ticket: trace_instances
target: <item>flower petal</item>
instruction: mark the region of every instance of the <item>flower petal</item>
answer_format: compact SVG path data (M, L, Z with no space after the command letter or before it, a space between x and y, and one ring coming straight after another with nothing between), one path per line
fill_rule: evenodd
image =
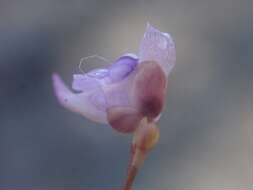
M94 121L102 123L107 123L106 115L105 110L103 107L105 107L105 99L102 91L97 90L92 92L93 93L80 93L76 94L69 90L61 79L57 74L53 74L52 79L53 77L53 84L55 93L58 99L62 106L72 111L80 114Z
M170 72L174 66L175 62L175 45L172 39L169 34L165 33L163 33L153 27L148 23L147 26L145 34L140 46L140 50L139 54L140 58L140 63L144 61L154 61L158 62L163 69L167 76Z
M75 90L79 91L86 92L86 93L92 91L100 87L99 83L96 78L89 77L87 74L74 74L73 77L72 88Z
M126 54L121 57L113 64L111 66L109 69L110 73L110 79L113 81L111 82L116 82L121 80L128 76L134 69L136 66L138 62L138 58L132 54Z

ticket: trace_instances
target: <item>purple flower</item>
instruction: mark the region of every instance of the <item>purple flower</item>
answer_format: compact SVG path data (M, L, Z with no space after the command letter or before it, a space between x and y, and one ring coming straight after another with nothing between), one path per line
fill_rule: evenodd
M68 88L57 74L53 74L53 86L57 97L62 106L72 111L80 114L94 121L101 123L108 124L118 131L126 133L135 131L142 118L147 117L149 121L156 121L159 117L163 108L166 95L167 78L175 63L175 46L173 41L169 34L161 32L147 23L146 31L140 45L139 55L130 54L126 54L117 59L116 61L107 67L96 69L84 74L73 74L72 91Z

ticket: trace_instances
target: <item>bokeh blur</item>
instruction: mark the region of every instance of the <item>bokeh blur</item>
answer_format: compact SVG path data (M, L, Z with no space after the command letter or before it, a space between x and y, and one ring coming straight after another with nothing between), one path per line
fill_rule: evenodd
M170 33L175 40L177 53L177 64L169 79L168 98L167 105L159 124L161 131L161 139L155 150L150 154L136 180L133 189L142 190L253 190L253 182L253 50L252 46L253 38L253 2L249 0L147 0L126 1L109 0L68 0L0 0L0 190L118 190L126 173L131 136L126 136L113 131L110 127L96 124L61 107L53 94L51 76L52 72L58 72L70 85L73 73L80 72L78 67L81 57L98 54L112 61L125 52L137 52L147 21L162 30ZM98 60L90 60L83 69L93 68L102 63Z

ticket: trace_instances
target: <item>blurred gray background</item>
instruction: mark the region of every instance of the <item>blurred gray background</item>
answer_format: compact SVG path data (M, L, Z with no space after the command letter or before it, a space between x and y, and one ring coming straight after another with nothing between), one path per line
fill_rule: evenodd
M96 124L61 107L53 94L51 78L52 72L58 72L70 85L73 72L78 72L78 65L81 57L98 54L112 61L125 52L137 52L147 21L163 31L170 33L176 42L177 54L177 64L169 78L168 99L166 108L159 124L161 131L161 139L155 150L150 154L136 180L133 189L146 190L253 190L253 62L252 44L253 40L253 2L244 0L143 0L137 1L53 0L0 0L0 190L118 190L126 173L129 149L131 138L113 131L110 127ZM91 63L93 68L96 63Z

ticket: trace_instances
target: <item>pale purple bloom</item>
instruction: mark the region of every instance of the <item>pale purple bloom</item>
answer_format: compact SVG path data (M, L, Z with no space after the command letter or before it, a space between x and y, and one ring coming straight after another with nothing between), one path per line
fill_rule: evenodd
M156 96L161 99L160 107L154 114L150 114L150 117L154 119L159 117L163 104L166 91L167 78L175 63L175 46L169 34L161 32L148 24L143 38L140 45L139 56L132 54L126 54L117 59L114 63L106 67L96 69L84 74L74 74L72 86L73 91L68 88L57 74L53 74L53 84L56 95L60 103L66 108L72 111L80 114L94 121L106 124L111 124L115 129L114 121L121 119L120 124L123 125L123 129L118 130L122 132L132 132L135 128L134 123L139 121L143 116L148 115L147 110L143 111L141 101L145 99L145 106L151 109L155 107L146 102L146 97L153 97L152 101L155 100ZM145 83L150 80L150 89Z

